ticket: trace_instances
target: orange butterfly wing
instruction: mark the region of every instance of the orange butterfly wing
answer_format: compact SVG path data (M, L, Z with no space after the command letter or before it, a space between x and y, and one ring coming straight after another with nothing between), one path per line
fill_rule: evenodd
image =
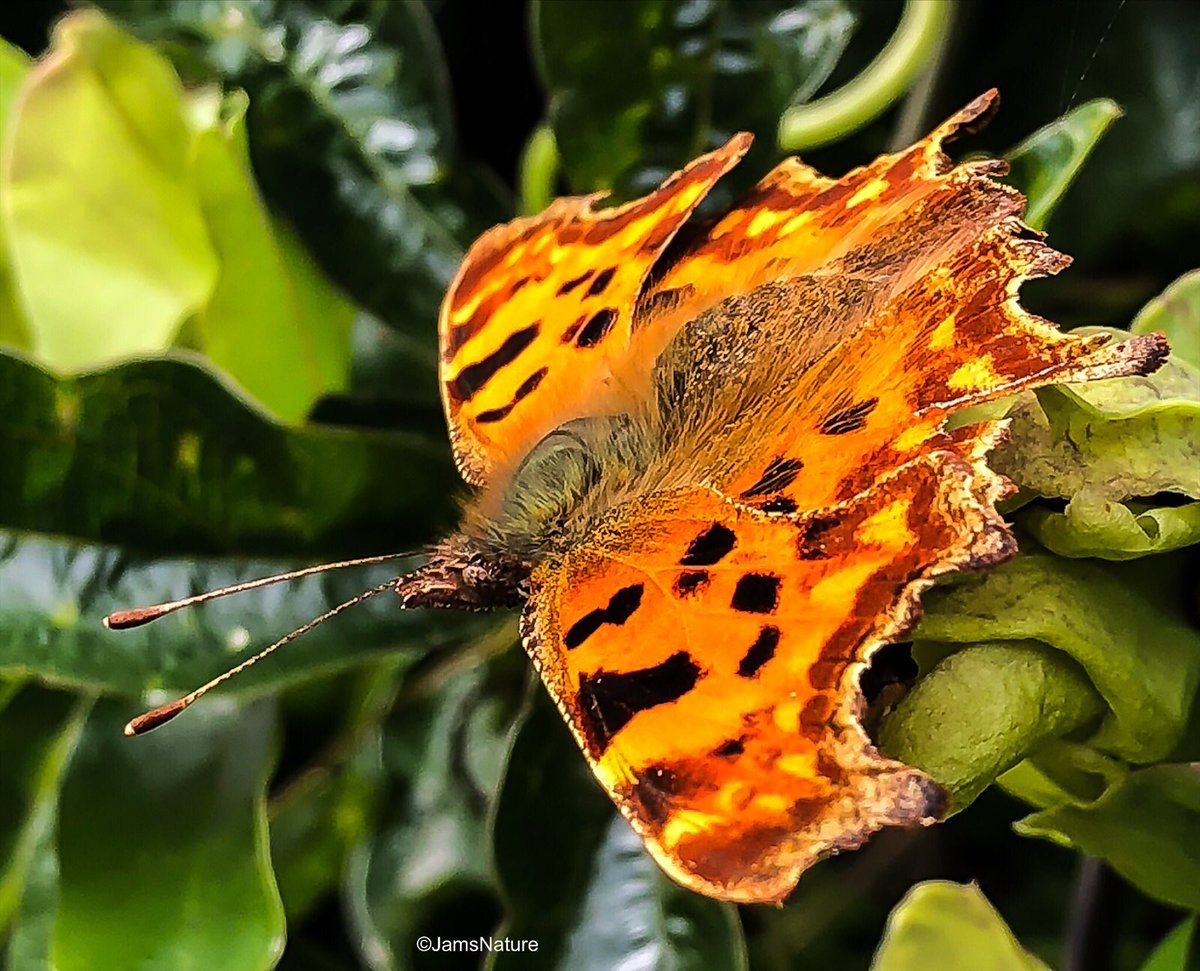
M834 181L791 159L776 169L739 205L664 259L635 306L630 353L609 362L620 384L622 362L662 358L658 395L691 394L697 415L683 419L674 458L686 481L618 508L579 548L537 567L523 626L527 648L601 781L667 871L689 888L737 901L782 900L805 867L830 850L857 845L881 826L933 821L939 810L937 790L920 773L880 757L863 733L858 676L877 645L900 636L915 621L918 593L938 574L997 562L1016 549L993 505L1005 487L982 460L1000 430L990 423L943 431L950 411L1024 388L1152 371L1167 353L1157 334L1115 345L1063 334L1019 308L1015 295L1022 280L1055 272L1068 262L1019 223L1022 197L990 179L997 162L952 167L940 148L946 137L977 120L996 100L993 93L975 101L919 144Z
M994 429L963 454L940 450L911 462L858 499L812 516L765 515L702 488L658 495L633 503L589 543L536 570L523 625L526 646L599 779L669 874L692 890L739 902L782 901L807 866L832 850L856 847L879 827L933 822L942 812L941 794L921 773L880 756L858 722L864 706L857 680L875 648L909 630L917 617L917 593L943 572L994 563L1012 553L1014 543L991 505L1005 487L981 461Z
M612 411L636 389L612 381L612 362L620 358L625 375L643 391L653 360L641 361L641 375L628 365L633 308L651 266L717 179L743 155L751 138L741 134L717 150L694 161L648 196L616 208L592 210L599 195L558 199L543 213L493 228L478 239L469 250L443 302L439 327L442 396L457 462L467 481L483 485L494 469L517 460L548 431L572 418Z
M1105 347L1107 336L1073 337L1022 310L1015 297L1021 281L1058 272L1070 262L1019 222L1024 197L989 177L1004 168L1002 161L973 162L953 168L941 149L944 140L979 121L997 102L994 90L974 101L913 147L829 181L792 158L782 163L738 204L681 252L642 300L637 332L650 346L706 310L732 330L751 316L768 339L797 348L772 397L804 406L785 428L765 435L757 420L712 438L713 484L731 495L749 494L778 508L812 509L856 495L885 471L946 442L940 430L950 411L1047 383L1090 380L1153 370L1168 352L1160 334ZM746 442L770 437L757 463L722 469L722 456L747 454Z

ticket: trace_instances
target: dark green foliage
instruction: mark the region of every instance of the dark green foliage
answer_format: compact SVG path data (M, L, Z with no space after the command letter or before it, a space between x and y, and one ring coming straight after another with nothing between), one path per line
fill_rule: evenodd
M518 648L513 618L401 612L386 594L317 629L149 738L120 735L126 718L188 689L413 561L319 576L222 600L125 634L102 629L103 614L326 559L423 548L453 523L464 488L453 471L435 385L437 304L471 238L519 208L481 160L465 155L450 86L519 84L537 69L547 108L518 172L523 207L568 190L635 195L735 130L752 130L758 141L718 203L780 160L779 118L861 76L903 18L900 0L532 0L528 25L533 52L499 50L511 73L481 80L444 56L439 36L470 34L474 6L445 0L103 0L70 18L40 65L0 43L0 336L0 963L9 968L450 969L962 969L986 952L998 971L1060 967L1073 856L1099 857L1120 876L1108 922L1112 970L1186 971L1200 876L1198 545L1200 526L1200 275L1194 272L1200 164L1193 95L1200 83L1197 6L1182 0L1100 4L962 3L925 38L929 71L882 117L833 100L837 139L808 159L834 173L908 141L994 83L1006 100L996 125L966 146L1008 153L1032 222L1081 259L1062 279L1028 288L1027 301L1060 321L1167 330L1177 354L1152 378L1043 392L1001 404L1014 429L996 464L1022 487L1010 508L1023 548L1014 563L933 590L914 648L922 679L879 727L880 744L941 780L960 814L932 831L884 834L865 849L813 868L784 909L736 908L685 892L662 874L600 790ZM420 939L536 940L538 951L424 953ZM46 73L87 110L63 133Z

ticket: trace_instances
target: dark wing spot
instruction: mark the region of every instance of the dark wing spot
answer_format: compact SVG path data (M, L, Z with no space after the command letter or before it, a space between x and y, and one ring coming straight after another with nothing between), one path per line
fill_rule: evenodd
M732 740L726 742L713 751L714 756L726 758L732 758L741 754L746 750L743 742L740 738Z
M804 466L800 460L793 458L776 457L769 463L760 479L752 486L741 494L745 498L764 496L783 491L794 481Z
M862 402L831 412L821 423L819 430L823 435L836 435L845 434L863 428L869 415L878 403L878 399L873 397Z
M561 338L561 342L565 344L571 344L587 319L587 314L579 316L564 332Z
M682 287L657 290L649 294L637 304L635 319L639 324L672 311L685 300L691 297L695 289L693 285L687 284Z
M693 688L701 676L701 669L686 651L679 651L658 665L649 668L625 672L599 672L594 675L581 674L578 697L581 724L594 758L600 757L618 732L639 712L678 700Z
M588 280L595 273L594 269L590 269L579 276L568 281L561 286L557 291L557 296L563 296L569 293Z
M759 510L767 513L786 514L794 514L798 509L798 504L793 500L787 497L781 496L774 496L758 505Z
M617 312L610 308L605 308L592 316L576 339L576 346L583 348L594 346L606 336L612 328L617 318Z
M677 576L673 586L673 591L676 596L683 598L690 597L708 586L711 578L709 572L701 569L696 571L683 571Z
M517 389L512 400L506 405L500 408L487 410L477 415L475 420L479 423L492 423L500 421L507 417L519 402L535 390L548 373L548 367L542 367L527 378Z
M587 290L587 296L591 297L601 294L608 286L616 272L616 267L610 267L597 275Z
M732 550L736 544L736 536L733 531L719 523L713 523L710 527L696 536L691 542L685 554L678 563L682 566L710 566L716 564Z
M497 350L480 361L464 368L449 384L449 388L454 398L460 402L467 402L501 369L514 361L538 336L541 322L537 322L510 335Z
M525 276L515 282L510 289L509 293L510 297L516 294L522 288L530 282L532 278L531 276Z
M798 559L805 561L828 559L831 555L826 548L824 535L839 526L839 519L832 517L815 517L802 523L798 530L796 545Z
M740 612L766 614L772 613L778 605L780 578L770 574L748 573L739 578L730 606Z
M667 767L658 765L649 767L642 772L632 788L632 794L637 800L648 817L657 824L662 825L669 817L671 800L677 796L682 781L677 774Z
M760 631L758 636L741 661L738 668L738 675L744 678L751 678L757 675L758 671L774 656L780 637L780 632L778 628L773 626L764 626Z
M643 584L635 584L623 588L614 593L605 607L593 610L583 616L570 627L564 636L565 646L569 649L576 648L605 624L620 626L624 624L640 606L644 590Z

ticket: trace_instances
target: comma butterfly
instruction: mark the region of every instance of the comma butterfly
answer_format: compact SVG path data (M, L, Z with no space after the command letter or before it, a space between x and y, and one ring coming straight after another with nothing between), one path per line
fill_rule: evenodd
M856 847L883 826L933 823L943 812L943 794L922 772L881 756L864 731L860 676L876 650L914 627L920 593L942 574L992 565L1015 553L1015 540L993 506L1011 487L985 463L1004 423L983 422L947 431L944 420L956 409L1049 383L1148 373L1163 361L1168 347L1157 333L1110 345L1105 337L1066 335L1018 306L1020 282L1057 272L1069 263L1020 222L1024 197L991 177L1004 171L1003 161L949 162L942 143L979 122L998 102L994 90L975 100L914 146L833 180L787 158L724 214L704 223L688 222L699 202L748 149L746 133L696 160L644 198L615 208L595 209L598 196L558 199L543 213L491 229L471 247L445 299L440 322L442 395L455 455L465 480L481 489L457 532L434 548L423 568L362 596L394 588L405 607L490 608L523 604L522 641L598 779L668 874L694 891L734 901L781 901L808 865L834 850ZM130 723L131 735L162 724L212 685ZM111 616L111 626L130 626L201 598Z

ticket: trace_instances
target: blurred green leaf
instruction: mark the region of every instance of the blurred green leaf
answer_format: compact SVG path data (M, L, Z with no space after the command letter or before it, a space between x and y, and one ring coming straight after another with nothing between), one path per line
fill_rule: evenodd
M542 73L551 98L550 115L565 171L575 190L614 188L620 197L640 196L701 152L719 146L738 130L750 130L758 136L750 171L778 159L775 134L781 112L789 105L807 100L832 73L855 27L856 18L843 0L758 0L735 3L719 0L680 3L669 0L626 0L618 5L600 0L577 0L571 3L535 0L534 35Z
M646 851L640 839L598 787L567 728L540 688L513 746L494 821L494 851L509 918L500 933L511 939L537 939L538 952L492 954L488 971L555 969L566 971L602 971L627 966L717 971L746 968L746 956L736 910L729 905L686 891L667 878Z
M1018 558L982 573L965 575L950 584L936 587L924 595L925 615L915 636L934 650L983 641L1036 641L1068 654L1081 666L1110 709L1090 743L1099 749L1142 764L1166 758L1184 731L1200 679L1200 634L1188 616L1186 581L1191 562L1185 550L1130 565L1065 559L1041 552L1026 538ZM963 717L970 718L977 709L974 701L956 700ZM929 698L923 704L934 705L937 699Z
M1157 297L1146 305L1132 322L1131 330L1135 335L1161 331L1167 335L1174 357L1200 372L1200 270L1194 270L1179 277Z
M136 362L71 378L58 378L16 357L0 354L0 494L0 525L123 544L145 551L230 551L276 555L303 551L396 550L431 538L455 516L451 501L458 480L443 444L432 445L417 436L320 428L284 429L241 400L203 368L183 359Z
M469 895L494 892L494 880L490 865L489 821L511 737L515 706L527 668L524 655L512 650L489 664L476 664L451 676L426 696L403 695L384 726L381 755L386 785L383 817L354 853L346 875L345 889L354 932L363 962L380 971L427 965L414 947L418 934L427 932L438 911ZM458 926L453 933L458 939L490 934L492 927L487 924L475 927ZM501 640L512 644L516 631L506 624Z
M33 351L52 366L71 369L130 354L163 350L173 342L182 321L204 305L215 285L218 267L206 230L191 166L192 140L183 115L182 89L167 60L108 23L96 10L82 10L59 22L50 54L33 69L11 123L0 181L4 224L18 293L27 317Z
M1063 653L1046 649L1045 644L1012 642L976 643L948 656L922 677L880 726L879 745L886 754L926 772L949 792L952 810L962 809L1001 773L1020 761L1044 739L1065 734L1097 721L1105 705L1079 666Z
M1036 132L1005 155L1011 166L1009 180L1026 195L1027 203L1024 221L1033 228L1044 229L1054 209L1077 177L1092 151L1113 122L1121 116L1120 106L1108 99L1097 99L1081 105Z
M1030 7L1028 14L1051 44L1060 46L1063 27L1098 40L1076 49L1078 58L1088 49L1092 55L1075 73L1071 97L1086 98L1098 93L1121 104L1126 117L1098 147L1079 177L1076 188L1064 198L1055 218L1056 245L1086 262L1118 247L1149 245L1164 262L1193 250L1196 206L1200 200L1200 153L1194 93L1200 81L1200 60L1196 56L1194 40L1200 30L1200 7L1186 0L1166 0L1154 3L1116 6L1096 4L1082 10L1064 7L1055 14ZM1026 48L1024 62L1012 65L1036 86L1051 112L1061 112L1063 91L1028 72L1025 64L1037 62L1037 53Z
M54 831L60 783L77 744L91 704L89 696L77 697L11 681L0 683L3 696L0 706L0 860L5 861L0 868L0 934L6 928L18 907L29 871L46 836Z
M1138 971L1188 971L1191 947L1198 919L1194 916L1181 922L1166 936Z
M163 42L185 75L243 87L250 96L248 130L255 170L272 205L291 221L323 267L344 290L381 319L433 343L438 305L468 242L477 232L508 214L509 206L486 173L456 164L448 83L436 32L423 4L382 0L160 0L146 4L107 0L102 4L142 36Z
M256 191L245 144L246 97L242 91L223 99L215 89L192 96L189 107L195 134L195 173L202 208L221 267L216 289L189 328L200 349L283 421L294 422L303 418L319 395L345 386L349 372L350 332L356 310L323 279L305 252L282 226L274 226Z
M55 845L57 801L48 825L44 827L33 850L21 894L20 907L13 920L5 950L6 968L53 971L50 954L58 897L58 864Z
M135 697L154 691L155 703L192 688L232 666L252 649L259 649L326 610L403 571L404 562L362 570L320 574L218 600L163 619L150 626L121 631L107 631L100 619L112 610L177 599L208 589L278 572L286 563L241 560L159 559L141 564L119 549L78 544L0 530L0 585L5 595L0 604L0 675L33 676L50 684ZM391 652L409 662L472 638L484 625L482 618L448 611L401 611L393 595L385 592L304 636L275 657L238 677L222 693L263 692L318 675L327 675Z
M1014 827L1023 834L1063 841L1089 855L1102 857L1145 894L1191 911L1200 909L1200 764L1161 764L1133 771L1091 803L1066 803L1044 809L1017 822Z
M965 967L975 971L1050 971L1044 963L1022 948L1000 916L974 884L962 885L946 881L928 881L913 887L889 917L886 931L871 964L871 971L962 971Z
M1200 372L1174 355L1152 375L1049 388L1021 397L1007 415L1012 419L1010 439L996 451L994 466L1017 482L1026 498L1036 496L1070 500L1061 511L1037 502L1023 511L1020 521L1039 541L1060 555L1126 559L1175 549L1200 541L1200 394ZM1193 500L1179 505L1170 496Z
M0 209L0 344L26 348L30 341L29 329L14 286L2 206ZM8 126L19 91L30 70L30 60L24 52L0 38L0 146L6 144Z
M382 786L380 747L381 724L395 700L398 685L410 666L405 658L396 658L368 667L348 681L346 698L332 679L303 686L285 695L282 701L285 727L296 706L307 714L333 707L332 735L301 768L291 770L286 781L277 782L269 804L272 860L289 925L299 924L340 886L349 854L374 827Z
M284 944L283 914L269 863L265 802L275 728L273 706L264 703L240 711L227 702L210 703L195 711L177 729L133 740L122 737L121 725L134 712L126 703L100 702L94 710L63 787L57 831L58 897L50 955L54 967L64 971L127 967L212 968L251 971L273 967Z

